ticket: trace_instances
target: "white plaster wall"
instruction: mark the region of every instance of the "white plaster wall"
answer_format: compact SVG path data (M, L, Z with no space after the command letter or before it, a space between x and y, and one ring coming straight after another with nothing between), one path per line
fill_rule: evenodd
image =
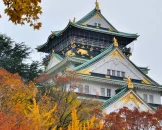
M85 85L88 85L90 90L89 92L91 92L89 94L93 95L97 95L101 96L101 88L105 88L105 97L107 93L106 89L111 89L111 96L114 96L115 94L115 90L119 88L119 86L110 84L95 82L85 80L81 80L81 81L76 84L80 84L84 86L83 87L84 89ZM78 92L78 89L76 89L76 92Z
M118 71L125 72L125 76L128 77L128 76L132 79L136 79L141 80L143 79L143 75L139 72L138 71L135 67L124 58L122 60L115 56L113 59L112 57L108 55L106 56L95 63L91 66L89 68L90 71L93 72L103 74L107 74L107 69L114 70Z
M111 26L103 19L95 17L92 18L87 21L88 26L89 25L90 25L94 26L96 22L97 23L100 23L102 28L110 28Z
M54 56L52 57L51 58L48 65L47 66L46 71L47 71L53 67L54 66L56 65L61 61L59 60L55 57Z
M51 73L51 75L59 75L59 76L63 75L63 70L64 72L67 67L69 69L67 70L72 70L75 66L76 65L72 62L67 62L67 64L66 64L55 71L56 72Z
M114 85L110 84L95 82L85 80L81 80L78 84L84 85L82 86L85 87L83 86L88 85L90 89L90 93L88 93L94 95L99 94L97 95L101 96L101 88L105 88L105 95L105 97L107 93L106 92L107 92L106 89L111 89L111 96L114 96L115 94L115 90L121 87L121 86ZM161 93L157 91L153 91L149 90L138 89L137 91L136 89L136 93L143 99L143 94L147 94L148 95L148 99L149 99L149 95L153 95L154 99L154 102L152 103L157 104L161 104ZM78 89L76 89L75 92L78 92ZM149 101L148 102L149 104Z
M119 110L120 109L124 107L126 107L130 109L130 110L134 110L132 109L137 108L141 111L147 111L150 109L143 104L139 103L140 104L139 107L140 105L139 109L137 105L136 107L136 104L131 100L125 104L121 101L119 100L115 102L104 109L103 112L108 114L112 112L118 112Z
M161 93L157 91L143 90L139 89L135 91L137 92L136 93L142 98L143 98L143 94L147 94L148 96L148 104L149 102L149 95L153 95L154 101L153 103L156 104L161 104Z

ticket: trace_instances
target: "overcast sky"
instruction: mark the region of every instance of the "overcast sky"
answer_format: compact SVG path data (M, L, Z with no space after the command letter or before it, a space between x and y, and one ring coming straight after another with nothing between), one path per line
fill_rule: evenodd
M149 76L162 85L162 68L161 70L162 64L162 0L99 0L101 11L102 13L107 19L117 30L129 33L138 33L140 36L137 41L134 42L134 47L133 54L130 59L138 66L144 67L148 66L150 69ZM73 19L74 16L78 20L91 11L95 6L95 0L42 0L43 12L41 19L43 26L39 31L35 31L27 25L23 26L18 26L14 25L10 22L8 22L8 17L3 14L3 10L4 8L1 2L0 4L0 14L2 14L2 19L0 19L0 33L6 34L10 37L17 42L25 42L26 44L34 49L37 46L45 43L48 37L51 33L51 31L59 30L64 28L68 23L69 19ZM43 54L37 53L35 49L31 59L37 60L41 60L41 55Z

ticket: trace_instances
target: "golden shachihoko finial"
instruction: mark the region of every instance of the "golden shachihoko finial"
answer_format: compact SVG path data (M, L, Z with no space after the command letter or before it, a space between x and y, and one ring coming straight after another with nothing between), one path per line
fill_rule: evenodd
M129 76L128 75L127 81L128 87L129 89L133 89L134 87L132 82Z
M96 3L96 8L95 6L96 10L100 10L99 4L97 0L96 1L95 5Z
M74 16L73 23L75 23L76 19Z
M118 47L118 42L116 38L114 36L113 40L114 46L117 47Z
M54 32L54 31L51 31L52 35L56 34Z

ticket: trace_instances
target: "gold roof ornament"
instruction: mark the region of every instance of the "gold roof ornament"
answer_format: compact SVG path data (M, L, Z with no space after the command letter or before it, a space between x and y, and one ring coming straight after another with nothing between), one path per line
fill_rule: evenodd
M93 51L93 47L92 48L91 46L90 51Z
M77 53L83 55L81 56L85 55L89 56L88 51L83 49L79 49L78 48Z
M105 48L104 47L101 43L101 48Z
M91 75L89 68L79 71L80 74L89 75Z
M114 31L113 30L111 27L107 29L110 31Z
M96 0L96 4L95 2L96 6L95 9L98 10L100 10L99 4L97 0Z
M55 33L53 32L55 31L51 31L52 34L52 38L54 38Z
M143 78L142 81L143 84L152 84L150 81L145 78Z
M116 38L114 37L113 39L113 43L115 47L118 47L118 42Z
M71 47L74 48L76 48L75 41L72 41L71 43Z
M74 43L70 46L73 48L76 48L76 45Z
M76 18L74 16L73 23L77 22L76 21Z
M87 26L87 24L86 23L82 23L83 26Z
M75 53L71 51L73 50L68 50L70 51L67 51L65 55L68 56L75 56Z
M129 89L133 89L134 87L132 82L129 76L128 75L127 81L128 87Z

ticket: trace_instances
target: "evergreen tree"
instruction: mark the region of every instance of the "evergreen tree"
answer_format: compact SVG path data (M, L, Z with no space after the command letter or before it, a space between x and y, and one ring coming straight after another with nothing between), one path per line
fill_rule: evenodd
M0 68L3 68L12 73L19 73L19 74L23 79L28 81L31 80L32 80L39 75L41 71L40 67L40 63L36 61L32 61L32 63L31 64L27 63L24 62L29 59L30 59L31 49L31 48L27 46L23 43L17 43L12 40L8 37L2 34L0 34Z

